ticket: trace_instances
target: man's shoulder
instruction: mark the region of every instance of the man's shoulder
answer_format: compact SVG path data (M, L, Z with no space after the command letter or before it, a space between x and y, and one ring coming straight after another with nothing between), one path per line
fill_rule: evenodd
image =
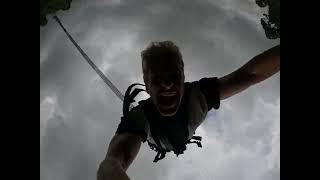
M185 86L186 92L191 93L191 94L194 93L202 94L206 100L208 106L208 110L210 110L212 108L218 109L220 105L220 98L219 81L217 77L204 77L197 81L185 82Z
M143 121L145 120L145 116L144 111L142 104L140 104L136 106L131 109L128 114L128 119L134 120L137 121Z
M190 81L190 82L188 81L184 83L186 87L187 86L190 87L205 86L210 86L210 85L218 83L218 77L204 77L196 81Z
M126 116L121 118L121 121L117 128L116 133L120 134L124 133L128 133L140 135L143 140L144 141L145 141L147 137L146 130L146 126L147 124L144 111L141 105L140 105L133 107L128 113Z

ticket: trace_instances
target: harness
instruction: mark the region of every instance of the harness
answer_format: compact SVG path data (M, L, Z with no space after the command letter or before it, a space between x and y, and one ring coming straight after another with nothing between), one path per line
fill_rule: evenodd
M150 137L148 137L147 142L150 148L157 152L153 162L157 162L165 157L166 153L173 151L177 158L181 154L183 154L186 149L187 144L195 143L198 147L202 147L201 141L203 137L197 136L193 136L189 138L187 112L182 112L175 123L179 126L174 130L179 135L175 136L174 134L169 137L163 130L162 126L163 122L160 121L155 118L155 110L151 108L154 107L149 103L152 103L150 98L146 99L148 100L143 100L139 101L139 106L141 106L144 112L145 118L148 122L150 130ZM123 105L123 118L127 118L129 112L132 107L132 103L135 102L134 98L141 92L145 89L136 88L131 92L134 86L140 85L141 86L145 86L144 84L134 83L128 87L125 93ZM154 142L150 141L152 136ZM183 101L187 101L186 98L183 98ZM166 148L169 146L173 148L170 149ZM168 141L160 141L164 139Z

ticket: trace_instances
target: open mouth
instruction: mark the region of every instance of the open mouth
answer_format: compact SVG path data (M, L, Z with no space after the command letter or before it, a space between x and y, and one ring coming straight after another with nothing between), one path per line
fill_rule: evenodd
M158 102L161 107L162 108L166 109L170 108L174 108L176 106L179 99L178 93L175 91L172 91L168 92L163 92L159 93L158 100Z

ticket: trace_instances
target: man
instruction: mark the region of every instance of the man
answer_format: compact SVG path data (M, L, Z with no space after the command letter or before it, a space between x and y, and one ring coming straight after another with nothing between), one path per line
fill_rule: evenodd
M218 109L220 105L220 101L232 96L246 89L255 84L268 78L280 70L280 45L274 47L260 54L235 71L221 78L202 78L201 80L193 82L184 82L185 78L184 73L184 65L181 54L177 46L168 40L163 42L155 42L142 52L142 58L143 78L146 86L146 90L150 98L140 102L138 106L133 108L127 115L123 117L113 138L110 143L106 157L100 165L98 172L98 180L129 180L126 171L138 153L142 142L148 141L149 145L160 153L161 157L157 155L154 161L155 162L163 158L166 152L173 151L177 156L186 150L186 144L190 143L196 129L204 120L208 111L213 108ZM193 141L196 143L201 147L200 143Z

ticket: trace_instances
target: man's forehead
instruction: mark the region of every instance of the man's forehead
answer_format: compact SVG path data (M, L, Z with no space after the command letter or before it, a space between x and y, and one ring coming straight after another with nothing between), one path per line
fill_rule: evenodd
M159 58L150 59L149 64L152 65L177 65L181 63L180 60L179 60L175 58L163 58L159 57Z
M175 59L169 59L163 58L165 59L160 59L154 60L148 63L149 68L152 70L161 70L163 71L168 70L172 71L173 70L178 70L181 66L182 65L180 61Z
M149 67L149 70L150 74L160 74L167 73L165 74L172 73L178 73L183 71L183 69L177 64L168 64L166 65L160 64L158 65L154 65Z

